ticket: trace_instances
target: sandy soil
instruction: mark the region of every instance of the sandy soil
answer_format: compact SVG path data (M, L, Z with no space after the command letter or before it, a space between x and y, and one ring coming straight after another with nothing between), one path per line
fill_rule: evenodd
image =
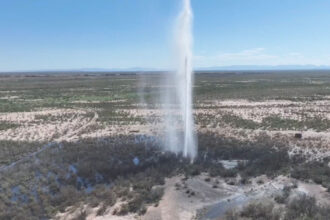
M272 100L260 102L255 102L244 100L205 101L199 104L199 108L194 111L197 118L206 115L210 115L208 125L197 124L196 129L200 133L213 133L226 138L231 138L243 141L252 141L257 140L260 135L265 135L273 139L283 142L292 149L290 153L303 152L308 155L311 154L311 158L314 159L330 155L330 131L325 131L319 132L312 130L302 131L303 139L294 139L294 134L301 131L293 130L283 130L277 131L269 129L259 129L253 130L249 129L235 128L221 122L223 115L230 113L242 118L259 122L267 116L276 115L282 118L287 118L300 120L301 113L308 114L312 117L330 118L330 100L327 99L319 101L294 102L286 100ZM102 138L121 134L124 135L135 134L159 136L163 133L164 125L161 120L161 116L166 113L159 109L146 109L136 105L137 109L117 110L123 114L127 114L133 117L141 117L145 119L145 123L138 122L127 125L111 125L105 124L97 120L96 110L90 109L40 109L39 111L15 113L0 113L0 122L14 123L21 126L9 129L0 131L0 140L29 141L39 141L43 142L52 141L75 141L84 138Z
M68 109L41 109L41 111L16 113L4 113L0 114L0 121L12 123L20 125L19 127L2 131L0 133L0 140L27 141L36 141L40 142L55 141L61 141L65 140L69 141L76 135L92 123L95 123L98 115L90 110ZM95 114L93 118L86 117L86 114L91 112Z
M180 220L203 219L218 219L233 207L240 208L252 201L261 200L271 200L282 191L284 187L296 185L297 187L292 189L291 194L292 199L299 194L304 194L317 197L319 205L330 205L330 194L321 186L310 183L304 183L284 176L280 176L274 179L270 179L265 176L260 176L252 179L251 183L244 185L238 184L240 177L232 179L210 178L205 174L202 174L186 180L183 176L177 176L166 179L164 195L157 207L151 205L144 216L131 215L123 216L118 216L112 215L112 211L121 205L120 201L113 207L109 208L104 216L96 216L98 208L91 208L84 206L74 211L69 211L57 215L56 219L63 219L67 220L72 219L83 210L85 210L90 220L94 219L103 220L107 219L122 220L130 220L134 219L147 220L171 220L176 219Z
M147 212L144 216L129 215L125 216L112 216L112 212L120 203L113 207L109 208L104 216L96 216L97 209L84 206L80 209L58 214L56 219L72 219L80 213L81 209L86 210L89 219L108 219L121 220L125 219L158 220L187 219L219 219L231 206L240 207L253 200L266 198L270 199L280 192L285 186L297 184L297 188L293 190L293 194L305 193L318 198L318 203L330 205L330 194L321 186L310 183L305 183L281 176L271 180L264 176L254 178L250 184L244 185L239 184L239 178L231 179L212 178L207 180L206 173L186 180L181 175L166 180L164 196L157 207L152 206L148 207ZM120 111L134 117L142 117L146 118L146 123L137 122L129 125L106 125L97 120L98 116L95 110L89 110L73 109L69 110L59 109L43 109L39 111L26 113L9 113L0 115L0 121L7 121L23 124L18 128L0 132L0 139L25 140L37 140L74 141L85 138L107 137L120 134L137 134L159 136L165 128L160 119L164 112L156 109L137 109ZM203 108L196 109L195 114L209 114L213 116L213 120L220 120L222 115L230 113L242 118L260 122L263 118L274 115L284 118L300 120L301 111L312 117L330 118L330 100L299 102L273 100L261 102L253 102L245 100L226 100L212 103L205 102ZM205 126L195 125L199 133L214 133L221 137L235 139L243 141L257 141L261 135L283 143L290 148L290 154L302 153L309 156L310 160L316 160L330 155L330 132L326 131L319 132L311 130L304 131L302 140L293 137L299 131L293 130L285 130L277 131L268 129L264 130L258 129L254 130L230 127L229 125L212 124ZM59 117L61 120L42 121L38 115Z
M115 220L133 220L140 219L139 217L133 214L130 214L125 216L121 216L113 215L111 214L113 210L119 207L121 203L117 203L115 206L111 207L107 210L103 216L97 216L97 211L99 207L94 208L88 207L86 205L79 208L80 209L76 209L73 207L68 207L66 212L62 213L58 213L55 217L54 220L72 220L77 218L82 211L86 211L87 216L86 220L110 220L108 219Z
M260 102L254 102L246 100L227 100L223 101L211 101L199 104L202 109L198 110L196 113L201 113L215 115L222 114L226 113L235 115L247 120L251 120L260 123L264 118L272 116L278 116L284 119L289 119L296 120L300 121L307 117L311 118L315 117L319 117L325 119L330 119L330 100L307 101L305 102L296 102L285 100L271 100Z
M183 183L185 187L177 190L176 183L182 184L181 177L174 177L166 181L166 187L165 194L158 207L149 207L147 214L142 218L147 220L156 219L162 220L179 219L193 219L198 217L198 219L217 219L228 210L234 206L240 207L251 201L268 198L269 200L275 195L281 192L284 187L297 184L297 188L293 190L293 194L304 193L321 199L317 201L322 204L330 204L330 194L326 192L326 189L318 185L302 183L284 176L280 176L273 180L269 179L265 176L261 176L253 179L251 183L243 186L237 183L239 178L230 181L235 182L235 185L230 185L223 179L212 178L208 183L206 180L206 174L189 179ZM194 193L194 195L186 194L187 190ZM218 188L212 188L216 184Z

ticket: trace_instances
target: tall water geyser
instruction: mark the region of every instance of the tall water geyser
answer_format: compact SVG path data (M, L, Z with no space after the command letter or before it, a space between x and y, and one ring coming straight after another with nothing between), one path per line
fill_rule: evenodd
M166 123L167 143L170 150L177 153L181 153L186 157L194 159L197 153L197 148L195 131L192 107L193 107L192 102L193 71L192 64L192 45L193 41L192 34L192 25L193 15L190 0L182 0L183 2L182 9L178 17L175 28L175 50L176 70L169 78L169 83L174 89L169 89L166 95L166 101L167 109L169 109L165 118Z

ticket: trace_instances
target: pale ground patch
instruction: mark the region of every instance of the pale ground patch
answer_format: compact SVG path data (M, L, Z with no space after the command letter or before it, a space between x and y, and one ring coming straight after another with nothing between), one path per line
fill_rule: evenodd
M129 214L124 216L120 216L114 215L112 213L115 209L119 208L122 203L118 201L118 203L113 206L114 207L109 207L106 211L104 215L100 216L97 215L97 210L101 207L92 208L85 205L77 209L73 207L68 207L65 212L61 213L58 213L54 218L54 220L70 220L77 219L77 218L82 211L85 211L87 216L85 220L110 220L108 219L115 220L133 220L140 219L134 214Z
M118 100L114 100L104 101L96 101L80 100L72 101L72 103L85 104L95 103L93 104L101 103L123 103L127 101L128 100L122 99Z
M264 176L254 178L251 183L244 185L238 184L239 177L231 180L235 182L235 185L228 184L228 180L220 178L212 178L206 182L207 174L203 174L183 181L183 176L178 176L166 179L164 196L157 207L152 206L148 207L147 212L143 217L132 214L125 216L113 216L112 211L121 204L118 202L115 207L109 208L104 216L96 216L97 208L83 207L88 215L87 219L100 219L129 220L133 219L150 220L195 219L218 219L211 217L222 215L232 206L240 207L251 201L272 197L283 190L285 186L297 184L297 188L292 191L297 194L304 193L316 197L318 202L323 205L330 205L330 195L325 188L317 184L301 182L284 176L280 176L274 179L270 179ZM258 129L254 130L249 129L235 128L225 125L213 123L206 126L196 125L196 129L201 134L214 133L220 137L236 139L242 141L257 141L263 136L282 143L289 147L291 155L301 153L309 156L310 160L316 160L330 155L330 133L325 131L320 132L309 130L302 132L303 138L299 139L295 138L296 130L285 130L279 131ZM329 118L329 100L305 103L273 100L261 102L253 102L245 100L227 100L220 102L216 102L216 106L204 106L205 108L195 110L196 114L201 113L207 113L213 116L212 120L220 120L222 114L232 113L240 117L258 122L264 118L275 114L282 118L294 119L299 120L299 112L308 110L311 115L315 114L319 117ZM126 135L137 134L157 136L162 134L164 127L160 119L164 112L158 109L128 109L119 111L134 117L143 117L149 120L144 124L139 123L127 125L109 125L92 130L84 131L72 134L69 140L73 141L83 138L96 138L107 137L122 134ZM79 212L69 212L58 214L57 219L71 219ZM89 119L89 123L96 125L102 123ZM63 140L69 139L67 136L63 136ZM216 183L217 187L213 188Z
M101 121L97 120L98 116L95 109L41 109L37 111L29 112L0 113L0 122L7 122L21 125L18 127L0 131L0 140L27 141L39 141L43 142L52 141L75 141L87 138L104 138L119 135L126 135L135 134L142 135L159 136L163 134L165 127L161 119L165 112L160 109L135 108L135 109L118 110L118 113L126 114L130 117L140 117L145 119L145 124L138 121L127 124L105 124ZM199 108L195 110L196 117L200 117L200 114L207 114L210 120L206 126L197 124L195 129L200 133L213 133L225 138L231 138L243 141L256 141L261 135L265 135L273 139L284 143L292 149L290 153L303 152L311 157L316 159L321 157L330 156L330 132L325 131L319 132L311 130L304 131L288 130L284 130L276 131L268 129L250 129L236 128L222 122L221 117L229 112L233 113L242 118L258 121L267 116L272 114L282 112L281 117L287 117L291 119L298 115L300 111L305 108L309 109L311 108L318 109L319 115L330 117L328 111L330 112L330 106L327 108L330 102L326 100L311 102L309 104L289 101L285 100L274 100L259 102L255 102L244 100L226 100L214 102L212 108ZM297 139L293 137L297 132L303 135L303 139ZM327 109L321 114L321 108ZM295 108L297 113L292 110L291 108ZM54 119L47 120L47 117Z
M292 189L291 196L302 194L317 197L319 205L330 205L330 194L321 186L316 184L303 182L283 176L279 176L273 180L265 176L261 176L251 179L251 182L245 185L238 184L240 177L225 180L221 178L209 178L207 174L202 174L188 179L183 176L177 176L166 179L164 187L165 188L164 195L157 206L149 206L145 215L141 216L132 214L125 216L116 216L111 213L123 203L119 202L113 207L109 208L103 216L97 216L96 214L99 207L95 208L91 208L86 206L81 207L70 212L68 208L65 213L58 214L55 219L66 219L64 220L74 219L81 210L85 210L87 215L87 219L94 219L103 220L107 219L122 220L130 220L134 219L145 220L169 220L178 219L182 220L201 219L218 219L227 211L234 207L239 208L253 201L260 200L270 199L282 192L285 186L298 186ZM234 185L227 183L234 182Z
M215 115L226 113L235 115L247 120L251 120L260 123L264 118L272 116L277 116L284 119L288 119L301 121L305 118L312 118L317 117L330 120L330 100L307 101L303 102L295 102L287 100L272 100L255 102L246 100L225 100L223 101L205 101L209 104L199 104L203 108L196 112L201 113Z
M92 123L95 123L96 119L92 119L85 116L86 114L91 112L91 110L67 109L40 109L42 110L31 112L3 113L0 114L0 121L13 123L21 125L19 127L2 131L0 133L0 140L25 141L36 141L40 142L51 141L57 141L70 140L73 136L78 134L81 130Z
M75 141L87 138L104 138L119 135L128 135L132 134L156 136L161 136L164 132L165 127L161 119L165 114L164 110L158 109L137 108L135 109L128 109L118 110L118 113L126 114L130 117L140 117L145 119L145 124L138 121L127 124L105 124L101 121L97 120L98 116L95 109L41 109L37 111L29 112L0 113L0 122L7 122L21 125L18 127L0 131L0 140L27 141L37 141L41 142L54 141ZM206 126L197 124L196 129L200 134L213 133L225 138L230 138L242 141L257 141L261 134L286 144L291 149L290 154L301 152L307 155L312 159L318 159L323 157L330 156L330 132L325 131L319 132L311 130L304 131L288 130L275 131L268 129L247 129L231 127L230 125L222 123L221 117L229 112L243 118L258 121L265 117L275 113L284 118L295 118L302 110L314 108L315 111L310 110L321 117L330 117L330 100L325 100L303 103L284 100L272 100L260 102L254 102L246 100L225 100L223 101L217 101L210 104L203 104L205 108L199 108L195 110L196 117L200 117L200 114L207 114L210 120ZM303 135L303 139L297 139L293 137L297 132ZM208 108L208 105L212 105L212 108ZM173 109L172 113L177 112Z
M67 114L82 114L86 112L86 111L74 109L51 109L45 108L47 109L40 109L39 111L25 112L20 112L4 113L0 113L0 121L6 121L16 123L18 123L33 122L37 120L36 117L39 116L59 116Z
M269 199L281 192L285 186L291 186L297 184L297 188L293 190L293 194L298 194L302 193L319 198L318 202L322 205L330 205L330 195L322 186L300 182L284 176L280 176L274 179L270 179L264 176L253 178L250 184L245 185L237 184L239 177L233 180L235 185L228 184L224 179L216 178L211 178L206 182L207 175L203 174L187 180L183 182L181 177L175 177L167 179L165 187L165 195L157 207L149 207L147 213L142 219L148 220L155 219L163 220L178 219L195 219L198 214L198 219L218 219L227 211L234 206L243 206L251 201L268 198ZM186 187L177 190L176 184L183 184ZM187 190L194 193L194 195L186 194ZM217 188L212 187L217 184Z
M11 95L13 96L6 96L0 97L0 99L7 100L11 100L18 99L21 97L19 96Z

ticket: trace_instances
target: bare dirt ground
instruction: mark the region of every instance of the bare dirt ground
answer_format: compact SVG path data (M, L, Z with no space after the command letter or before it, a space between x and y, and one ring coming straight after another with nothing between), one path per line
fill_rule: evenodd
M270 179L265 176L261 176L251 179L250 183L246 185L239 184L239 177L225 180L221 178L210 178L206 173L187 179L183 176L177 176L167 179L164 186L165 190L164 196L156 206L150 206L144 216L133 215L123 216L112 215L113 210L119 207L120 203L108 209L106 213L102 216L97 216L96 214L99 207L95 208L84 207L87 213L87 219L96 219L103 220L107 219L124 220L138 219L141 220L158 220L187 219L203 219L207 220L216 219L221 219L225 213L233 208L239 209L250 202L257 201L268 201L273 200L275 196L279 195L285 187L294 187L290 194L291 197L304 194L318 198L318 205L330 205L330 193L322 186L312 183L307 183L283 176L279 176L274 179ZM80 210L76 210L73 212L60 213L55 219L72 219L79 214Z
M148 84L148 93L143 88L136 88L136 76L94 77L84 78L76 85L76 76L70 76L65 82L60 78L41 78L36 86L33 78L28 83L13 79L9 89L6 82L2 83L0 94L1 107L0 120L0 141L6 141L35 143L68 142L72 143L92 139L99 140L120 135L126 136L135 135L161 136L164 129L161 115L166 114L158 104L137 103L146 98L136 94L137 90L157 98L153 93L166 85ZM315 161L330 157L330 101L328 79L319 79L307 80L293 77L288 80L277 77L273 86L271 75L262 80L258 74L252 79L237 78L215 77L197 79L195 110L196 131L200 134L213 134L220 138L243 142L259 142L263 136L288 147L290 156L297 155L306 155L309 161ZM85 211L86 219L129 219L154 220L181 219L217 219L232 207L240 207L251 201L267 199L271 200L287 186L297 185L291 192L291 197L302 193L316 197L318 203L330 206L330 195L323 186L312 181L301 182L288 176L279 176L272 179L263 176L253 177L249 183L242 185L239 176L234 178L211 177L203 173L192 177L176 176L166 179L164 187L164 194L159 203L147 207L145 215L130 214L123 216L114 215L113 211L121 207L122 201L117 201L116 205L108 208L103 216L97 216L97 211L102 205L92 208L83 203L80 207L69 207L64 211L58 211L54 219L73 219ZM8 166L12 166L43 151L39 148L33 148L27 153L23 152L21 157L12 154L15 161L10 161ZM223 161L228 168L232 168L233 161ZM9 185L14 188L17 184L12 180L8 180ZM14 194L9 186L9 195ZM11 88L22 88L15 91ZM294 135L301 134L301 138ZM6 148L4 152L11 152ZM89 80L93 80L93 86ZM43 90L39 90L40 84Z
M330 112L329 108L330 104L330 100L328 99L324 100L299 102L300 101L278 100L256 101L250 101L242 99L243 100L236 100L214 101L215 100L205 101L209 104L201 104L201 108L213 108L208 110L201 109L200 113L212 114L220 112L232 114L241 117L242 119L251 120L257 122L262 122L263 119L272 116L278 116L284 119L297 120L301 121L305 117L319 117L325 119L330 119Z
M234 207L238 208L243 206L252 201L259 200L264 200L271 199L278 194L287 186L297 185L297 188L292 192L292 196L302 193L320 198L319 201L322 205L330 205L330 194L326 192L326 189L316 184L309 184L294 180L287 177L281 176L274 179L270 179L265 176L262 176L252 179L250 184L242 186L238 182L237 178L226 182L222 179L218 178L210 178L206 175L201 175L184 181L179 177L175 177L167 180L165 194L158 207L150 207L147 213L143 219L212 219L218 219L222 216L229 210ZM180 183L183 187L181 188L177 187Z
M330 118L330 101L295 102L283 100L272 100L260 102L256 102L245 100L227 100L210 102L206 101L195 113L197 118L205 115L213 115L214 119L210 121L208 125L198 124L196 128L200 134L211 132L216 134L220 137L237 139L243 141L256 139L259 135L265 135L288 144L291 149L290 154L302 153L309 156L310 160L315 160L330 156L330 134L328 130L322 131L316 131L308 128L304 131L290 130L272 130L272 128L263 128L253 129L237 127L222 123L222 117L229 113L243 119L261 123L266 117L275 115L283 119L292 119L301 120L302 112L309 114L309 117L315 117ZM155 109L150 110L137 108L132 110L122 110L121 112L133 117L144 117L148 123L142 124L138 122L127 125L106 125L99 121L97 111L90 109L40 109L39 111L18 113L1 113L0 121L20 124L19 127L2 131L0 135L0 140L30 141L39 140L50 142L75 141L87 138L101 138L120 134L124 135L135 134L151 135L158 136L164 128L160 119L164 111ZM282 189L284 184L290 184L290 179L280 179L283 183L279 186L279 180L266 180L267 185L252 184L248 187L234 186L222 182L217 188L212 188L212 182L204 182L205 176L200 176L183 182L185 189L177 190L175 184L180 184L182 177L175 177L166 181L165 188L165 194L158 207L149 207L147 214L141 219L191 219L195 216L198 210L224 200L238 196L247 196L248 192L254 192L256 198L268 192L275 192L278 188ZM329 202L329 197L323 195L325 190L312 185L300 183L299 189L316 196L323 202ZM95 217L92 210L90 219L107 219L107 216ZM297 139L293 136L300 131L303 135L303 139ZM111 219L129 219L133 216L119 217L112 216ZM184 191L190 190L196 195L190 196ZM64 214L61 218L66 219Z
M280 127L272 128L271 126L265 127L260 126L255 129L242 127L227 122L222 118L229 114L241 119L261 123L265 118L275 116L283 120L287 119L301 121L304 117L311 118L321 118L324 120L330 118L330 100L303 102L296 102L284 100L272 100L260 102L256 102L244 100L227 100L223 101L205 101L206 104L201 104L195 112L197 123L196 129L201 133L212 132L229 137L240 139L252 139L262 133L264 133L272 137L280 136L284 139L290 140L292 147L301 146L308 142L309 147L317 145L319 149L329 145L330 141L330 133L326 128L321 130L315 130L315 128L291 128ZM69 141L76 140L80 138L99 137L104 137L116 134L127 134L131 133L148 134L157 134L162 127L160 116L165 114L162 110L152 109L141 109L138 108L129 110L117 110L122 114L127 114L131 117L143 117L147 122L142 124L138 122L127 125L106 125L99 121L97 121L98 117L96 110L90 109L40 109L39 111L27 112L0 113L0 121L10 123L19 124L18 127L8 129L0 132L0 140L29 141L43 141L64 140ZM291 138L297 132L303 133L303 138L300 140L295 140ZM208 121L204 121L204 117L210 115L214 116ZM87 128L94 126L91 130Z
M69 140L78 134L87 127L95 123L97 118L97 113L90 110L64 109L41 109L40 111L12 113L2 113L0 116L0 121L18 124L21 126L0 132L0 140L25 141L40 141L44 142ZM93 118L87 117L85 116L89 113L94 114Z

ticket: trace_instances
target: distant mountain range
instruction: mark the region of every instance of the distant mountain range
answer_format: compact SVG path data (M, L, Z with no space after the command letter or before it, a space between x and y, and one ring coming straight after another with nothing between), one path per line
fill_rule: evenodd
M330 66L322 65L324 66L308 65L273 65L275 66L269 65L234 65L230 66L223 66L201 67L196 67L195 70L200 71L215 71L220 70L218 71L235 70L293 70L326 69L330 69ZM76 71L97 72L128 72L132 71L133 72L137 72L142 71L140 72L159 71L166 71L166 69L162 68L149 68L137 67L133 67L131 68L84 68L76 70Z
M203 67L199 67L195 68L195 71L249 71L276 70L330 70L330 66L323 65L319 66L315 65L273 65L275 66L269 65L234 65L230 66L221 66ZM28 72L32 73L53 72L59 73L70 72L156 72L169 71L164 68L153 68L135 67L130 68L88 68L66 69L59 69L37 70L15 71L4 71L0 73L21 73Z
M242 71L246 70L250 71L257 70L322 70L320 69L330 70L330 66L322 65L323 66L309 65L273 65L275 66L267 65L234 65L230 66L222 66L202 67L198 67L194 69L197 71L233 71L238 70ZM110 69L104 68L85 68L76 70L74 71L91 72L141 72L162 71L166 71L166 69L158 68L149 68L137 67L133 67L131 68L108 68Z
M196 68L196 70L213 71L220 70L224 71L229 70L319 70L323 69L327 70L330 69L330 66L322 65L323 66L311 65L273 65L275 66L269 65L235 65L231 66L220 66L208 67Z

